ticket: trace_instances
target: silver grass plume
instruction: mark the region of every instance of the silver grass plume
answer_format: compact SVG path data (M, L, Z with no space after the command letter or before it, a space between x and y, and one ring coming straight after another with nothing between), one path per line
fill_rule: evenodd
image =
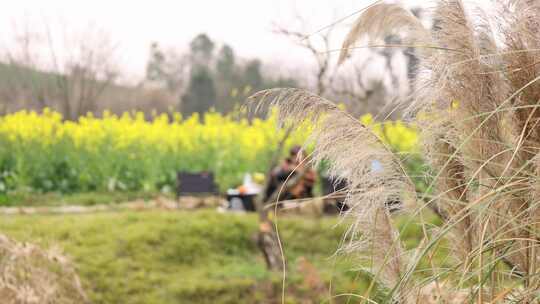
M532 157L540 152L540 130L539 126L540 120L540 82L528 83L540 76L540 66L537 61L540 53L540 21L538 17L540 13L540 1L520 0L511 1L500 3L500 15L506 18L498 18L500 30L504 37L505 53L502 57L506 68L505 74L514 92L523 89L521 93L511 101L516 108L515 113L518 118L519 130L525 130L524 146L528 149L522 149L525 157Z
M465 281L475 277L481 278L485 269L502 260L523 278L523 286L511 291L511 298L529 301L539 287L539 211L540 139L540 65L537 60L540 47L540 0L517 0L499 1L505 9L499 16L499 33L503 34L503 47L498 45L486 17L477 13L475 22L460 0L439 0L434 14L437 24L433 32L423 29L419 20L396 4L378 4L366 10L355 23L343 45L340 62L346 59L351 48L365 36L373 41L389 33L396 33L395 27L405 27L405 31L397 32L426 52L420 52L422 77L418 77L420 91L408 111L422 128L421 136L427 156L436 173L434 184L436 191L434 198L445 220L444 231L449 231L466 271ZM400 285L399 298L406 302L411 300L403 289L411 283L401 283L405 263L397 234L382 204L407 188L395 159L381 156L391 155L375 137L365 135L365 126L355 126L359 123L322 98L297 90L271 92L276 96L272 102L285 110L285 115L280 115L283 123L291 116L299 123L306 121L318 122L312 139L315 144L315 162L326 158L337 162L331 169L333 174L350 181L348 200L351 205L352 227L347 234L349 242L345 248L363 251L371 245L372 261L388 285ZM496 279L470 295L478 296L479 303L494 297L498 287ZM374 155L382 161L386 176L374 176L367 165ZM366 152L355 155L358 137L369 143ZM487 266L484 258L489 251L494 255ZM501 293L492 300L511 299ZM485 286L491 284L491 294L486 293ZM293 100L294 110L286 100Z
M359 253L372 262L373 270L379 280L392 289L400 283L406 263L406 258L395 228L385 205L388 201L398 199L414 189L404 173L397 158L367 126L340 109L333 103L319 96L300 89L273 89L257 93L250 98L257 101L257 107L277 107L279 125L291 125L299 127L308 122L314 127L308 142L313 144L312 164L316 165L325 159L329 161L329 174L338 179L348 181L348 191L345 202L351 209L344 215L350 219L351 224L345 237L344 251ZM404 297L404 285L397 291L399 299ZM374 161L378 162L382 169L378 170L371 167Z
M419 43L428 46L431 44L429 38L429 32L423 26L420 20L409 11L397 4L379 3L370 7L362 13L358 19L354 23L351 29L343 42L338 62L343 63L357 43L362 38L369 38L371 42L383 38L388 35L399 29L407 32L407 38L405 43Z
M538 189L535 185L540 177L538 162L540 155L540 67L538 63L538 56L540 52L540 1L534 0L513 0L509 1L498 1L501 8L499 16L500 31L503 35L505 52L502 58L505 65L504 74L513 92L517 92L511 101L514 108L515 122L518 131L517 160L518 175L524 182L533 186L524 188L518 195L523 198L521 205L510 209L511 214L518 229L517 237L526 241L516 241L517 244L527 249L519 252L514 259L523 273L527 274L526 280L529 288L537 288L539 283L538 274L540 270L540 254L539 250L540 236L538 225L540 219Z
M484 248L491 246L496 253L525 277L525 286L531 290L538 287L538 280L531 280L538 274L538 249L539 239L537 225L540 219L537 212L538 198L528 193L538 188L538 157L540 150L540 94L538 54L540 47L540 1L529 0L498 1L511 8L499 15L505 46L501 49L495 41L494 35L485 17L479 14L474 17L481 22L474 23L460 0L440 0L433 15L438 24L432 33L415 28L414 33L407 29L401 33L411 41L429 41L432 52L420 52L422 74L419 78L417 97L409 110L421 127L424 146L427 155L436 173L434 184L437 191L435 198L451 230L457 246L464 264L477 260L481 263ZM384 3L365 11L356 22L344 45L342 59L348 55L348 49L363 37L370 34L372 39L396 29L382 29L395 16L397 24L420 24L404 11ZM373 19L383 13L387 14L380 20Z
M450 110L453 103L459 103L452 92L462 89L466 82L462 81L455 83L447 82L451 77L459 74L459 70L455 71L448 68L451 64L467 60L474 56L462 51L471 48L473 37L460 1L441 1L436 12L443 30L439 32L434 36L424 28L416 17L397 4L380 4L365 11L355 22L355 26L363 26L361 30L354 27L345 42L341 57L346 56L346 46L355 44L358 40L367 35L373 39L384 38L376 35L386 34L382 28L400 23L407 26L413 25L414 31L402 33L406 40L430 42L437 49L451 48L461 50L438 56L444 51L423 52L421 57L427 77L420 78L420 83L418 87L424 88L411 107L415 107L411 112L425 114L429 119L419 121L421 126L425 150L428 155L432 155L432 165L439 169L435 187L440 191L437 207L449 217L463 210L466 203L465 183L467 174L463 162L468 160L459 157L463 154L457 151L456 143L460 134L452 123L456 118ZM466 213L460 223L456 223L456 235L463 236L471 233L470 224L475 221ZM464 243L456 248L462 258L468 256L475 246L471 243L474 236L468 235ZM383 20L403 20L396 23L380 21L374 21L377 16L384 16ZM446 23L454 23L452 27L447 27Z
M501 135L501 127L499 123L502 119L501 108L508 95L507 86L499 73L493 73L493 66L479 59L484 55L496 53L496 49L489 27L473 25L462 1L456 0L440 1L435 11L434 17L439 23L433 39L437 44L460 52L451 51L424 59L424 68L429 70L434 78L423 84L426 89L416 105L428 112L441 111L447 115L449 128L444 131L451 149L444 156L445 162L433 167L440 175L436 180L436 184L447 184L453 180L454 189L460 189L460 196L447 201L440 201L440 205L449 215L448 224L454 226L449 236L460 246L456 246L459 258L465 269L469 269L469 265L475 257L476 248L480 245L479 240L480 224L484 222L481 216L469 208L469 204L493 189L492 183L502 172L503 164L511 154ZM428 145L436 148L448 143L432 141L429 133L425 133L425 149L429 149ZM474 185L479 185L478 191L471 191Z
M461 50L423 59L425 67L433 77L426 85L419 103L422 109L444 108L444 103L448 104L451 129L446 132L456 134L450 142L457 150L452 153L446 163L451 164L458 159L464 166L463 174L466 193L462 199L446 205L453 210L459 203L470 215L457 218L458 213L452 212L453 218L458 221L455 227L459 231L470 223L466 235L472 242L468 260L481 259L482 248L493 246L496 253L511 264L518 273L527 274L537 258L532 253L531 234L530 199L527 181L533 173L528 169L531 155L524 153L531 144L522 135L532 133L524 128L529 125L530 109L526 109L527 115L520 114L516 100L520 100L527 92L526 85L536 77L530 73L517 82L515 70L509 69L511 65L503 63L510 57L528 54L522 50L499 49L488 23L482 15L475 16L479 23L473 24L461 1L448 0L439 2L435 15L440 27L434 34L434 41L440 46ZM523 68L536 66L530 59L527 65L520 63ZM433 99L442 101L442 107L433 105ZM506 40L515 42L516 33ZM446 168L439 166L434 167L441 172ZM466 205L475 202L476 209ZM508 19L511 15L503 13L502 17ZM538 99L528 98L536 103Z

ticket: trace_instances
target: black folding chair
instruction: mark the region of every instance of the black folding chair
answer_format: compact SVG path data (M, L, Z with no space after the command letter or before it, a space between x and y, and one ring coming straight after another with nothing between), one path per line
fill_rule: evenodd
M192 173L184 172L177 172L177 182L176 193L178 197L185 196L193 196L212 195L216 195L218 192L218 188L215 182L213 173L207 172Z

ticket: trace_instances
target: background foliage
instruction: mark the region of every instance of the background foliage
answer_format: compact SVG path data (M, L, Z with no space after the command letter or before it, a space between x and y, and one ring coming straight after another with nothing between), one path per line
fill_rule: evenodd
M184 119L178 112L170 116L164 114L147 117L142 113L125 113L119 116L104 112L102 118L97 118L90 114L80 117L78 121L65 121L59 113L45 109L42 113L23 111L0 117L0 194L20 190L69 193L95 191L173 191L176 171L196 172L205 171L213 172L221 191L240 183L245 172L266 172L271 158L283 133L277 129L274 114L266 119L238 119L236 114L225 115L211 111L200 117L196 114ZM400 122L376 124L370 115L362 117L363 122L371 125L376 132L395 149L409 155L416 152L416 130ZM286 147L305 142L307 134L306 129L294 132L287 142Z

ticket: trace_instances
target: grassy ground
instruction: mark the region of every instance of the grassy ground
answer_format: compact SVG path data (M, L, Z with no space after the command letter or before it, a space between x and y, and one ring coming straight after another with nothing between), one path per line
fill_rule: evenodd
M274 274L267 271L255 240L258 224L255 214L224 214L211 210L174 212L161 211L143 212L115 212L80 215L27 215L4 217L0 218L0 232L19 240L36 242L44 246L60 245L75 262L86 289L94 303L281 303L281 274ZM288 303L331 303L357 303L359 298L342 295L351 293L360 294L366 289L369 279L354 268L360 264L349 256L335 255L346 227L339 225L336 217L313 218L296 216L286 216L279 219L280 231L289 264L286 283L286 298ZM62 197L60 203L53 194L39 199L27 197L25 205L60 205L72 203L92 205L107 200L112 203L110 194L97 195ZM400 226L404 228L401 233L407 248L412 249L417 245L422 235L421 227L408 217L403 217L398 220ZM436 224L435 217L428 215L428 221ZM125 199L125 194L118 194L118 201Z
M156 212L139 213L128 212L62 216L25 216L5 217L0 220L0 231L16 239L37 242L45 246L59 244L75 262L84 284L94 303L277 303L281 295L281 275L267 272L263 260L255 244L254 237L257 230L257 218L253 215L221 214L213 211L175 212ZM307 302L320 303L337 294L363 291L366 281L353 270L353 263L345 257L333 258L343 232L342 228L334 228L336 218L310 219L293 217L284 219L280 222L286 257L290 262L287 283L286 297L289 303ZM346 302L346 297L341 297L338 302Z

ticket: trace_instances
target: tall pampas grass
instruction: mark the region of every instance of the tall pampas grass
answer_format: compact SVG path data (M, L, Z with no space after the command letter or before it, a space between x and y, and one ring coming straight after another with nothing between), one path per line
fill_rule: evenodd
M369 261L374 278L389 290L387 302L412 303L461 303L465 301L481 303L507 302L536 303L540 300L540 208L540 0L494 0L497 11L494 17L479 10L468 9L461 0L440 0L433 10L434 29L424 28L419 20L398 4L379 3L370 7L359 16L345 40L339 61L343 62L360 42L380 40L390 33L399 33L407 44L417 47L421 65L414 100L408 107L407 117L420 127L424 156L432 168L431 184L427 193L417 193L418 201L409 212L418 216L426 206L431 206L443 220L443 225L434 231L425 226L425 242L414 252L407 252L402 246L397 229L385 205L388 200L401 198L413 190L398 158L365 126L327 100L301 90L287 89L265 91L254 96L280 108L280 120L285 124L310 121L316 126L311 140L315 144L314 163L327 158L332 165L330 173L349 182L347 201L353 208L345 215L352 219L344 247L346 251L360 253ZM415 273L423 257L435 254L442 242L451 243L453 267L443 272L433 269L433 277L420 279ZM374 160L382 162L383 171L373 170L369 164Z
M396 229L385 206L388 201L395 200L412 191L413 186L404 172L398 159L384 143L366 126L331 102L319 96L300 89L273 89L260 92L252 97L259 107L276 107L278 111L278 119L281 125L299 127L308 122L313 126L312 134L308 140L314 147L311 161L315 166L323 160L329 160L328 173L338 181L346 179L348 186L347 193L344 203L351 207L345 215L350 221L351 225L345 236L343 251L358 253L363 260L370 261L378 278L388 286L399 286L401 278L406 269L406 257ZM406 285L400 285L394 298L401 298L405 295ZM380 165L381 170L373 170L372 165L374 161Z

